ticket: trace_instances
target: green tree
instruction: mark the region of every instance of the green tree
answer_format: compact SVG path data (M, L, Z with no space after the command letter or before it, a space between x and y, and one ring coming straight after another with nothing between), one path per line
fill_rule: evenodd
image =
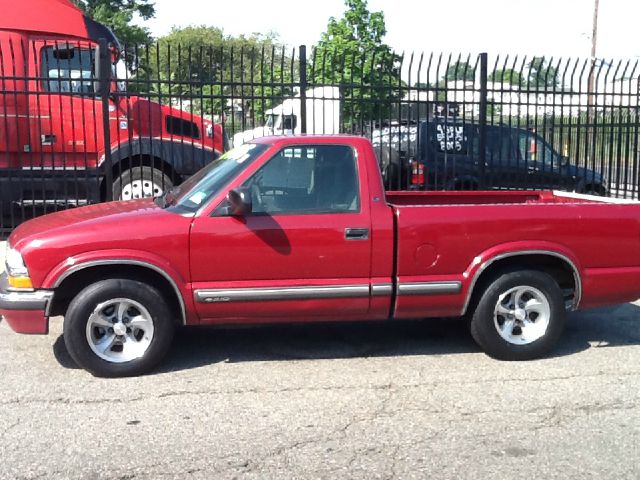
M155 7L151 0L72 0L79 7L91 18L111 28L121 43L129 45L140 45L151 41L151 36L147 28L136 25L132 23L135 14L138 14L142 19L146 20L152 18L155 14Z
M310 70L310 81L316 85L340 85L345 103L343 110L343 117L352 130L356 125L371 121L384 120L389 114L393 103L398 101L401 96L400 64L401 60L383 40L386 33L384 14L380 12L369 12L367 0L345 0L346 10L342 18L338 19L331 17L326 30L314 50Z
M198 26L197 27L175 28L141 55L144 64L135 80L141 80L134 89L140 90L151 82L154 91L163 103L174 103L188 100L189 109L195 113L207 116L219 116L230 111L231 105L226 101L232 98L237 102L242 102L243 111L250 125L263 123L264 111L292 94L292 75L297 71L292 69L292 59L278 43L278 37L273 33L235 36L226 35L222 29L216 27ZM244 127L241 123L233 125L236 130Z
M445 75L445 81L475 81L475 69L470 63L462 61L457 61L454 63L449 65L446 70Z
M513 86L517 86L521 84L523 80L521 73L513 69L497 69L490 74L488 78L490 81L504 83L509 84Z
M528 78L529 86L533 88L556 88L560 86L560 80L557 68L549 64L544 57L534 57L528 65L529 72L528 73Z

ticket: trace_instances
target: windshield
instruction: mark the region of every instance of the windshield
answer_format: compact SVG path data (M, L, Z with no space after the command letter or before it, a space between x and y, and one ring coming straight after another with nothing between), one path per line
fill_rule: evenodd
M247 143L229 151L203 168L179 186L169 191L161 199L160 205L171 211L182 214L187 213L194 213L220 191L234 178L247 167L263 152L267 149L268 145Z
M112 66L112 73L113 77L117 82L117 90L120 92L126 92L127 79L132 76L132 73L127 71L126 65L124 61L120 59Z
M275 114L268 114L267 113L266 118L265 126L269 127L273 127L274 125Z

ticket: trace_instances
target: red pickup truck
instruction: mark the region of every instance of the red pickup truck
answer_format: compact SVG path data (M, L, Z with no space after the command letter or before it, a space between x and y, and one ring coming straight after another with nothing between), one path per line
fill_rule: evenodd
M50 316L64 315L64 339L69 352L79 365L96 375L117 376L141 374L153 368L167 352L175 328L184 325L246 324L340 320L376 320L468 316L473 339L492 357L509 360L532 359L546 354L561 334L566 311L629 301L640 297L640 206L636 203L577 194L543 191L440 192L385 192L374 152L368 140L347 135L262 138L226 153L179 186L157 198L99 204L51 214L23 223L9 237L6 265L0 288L0 313L16 332L46 334Z

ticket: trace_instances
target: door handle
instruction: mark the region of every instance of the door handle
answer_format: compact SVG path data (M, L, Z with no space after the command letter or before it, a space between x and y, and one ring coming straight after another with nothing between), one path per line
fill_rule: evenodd
M44 134L42 135L41 136L41 145L53 145L56 141L56 135L52 134Z
M369 228L345 228L345 240L367 240L369 237Z

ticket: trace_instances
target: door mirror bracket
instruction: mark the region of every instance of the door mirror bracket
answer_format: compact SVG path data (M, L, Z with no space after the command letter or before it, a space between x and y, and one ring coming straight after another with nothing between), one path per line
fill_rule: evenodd
M246 188L239 188L230 190L227 195L228 215L233 216L245 216L251 214L252 210L252 202L250 190Z

